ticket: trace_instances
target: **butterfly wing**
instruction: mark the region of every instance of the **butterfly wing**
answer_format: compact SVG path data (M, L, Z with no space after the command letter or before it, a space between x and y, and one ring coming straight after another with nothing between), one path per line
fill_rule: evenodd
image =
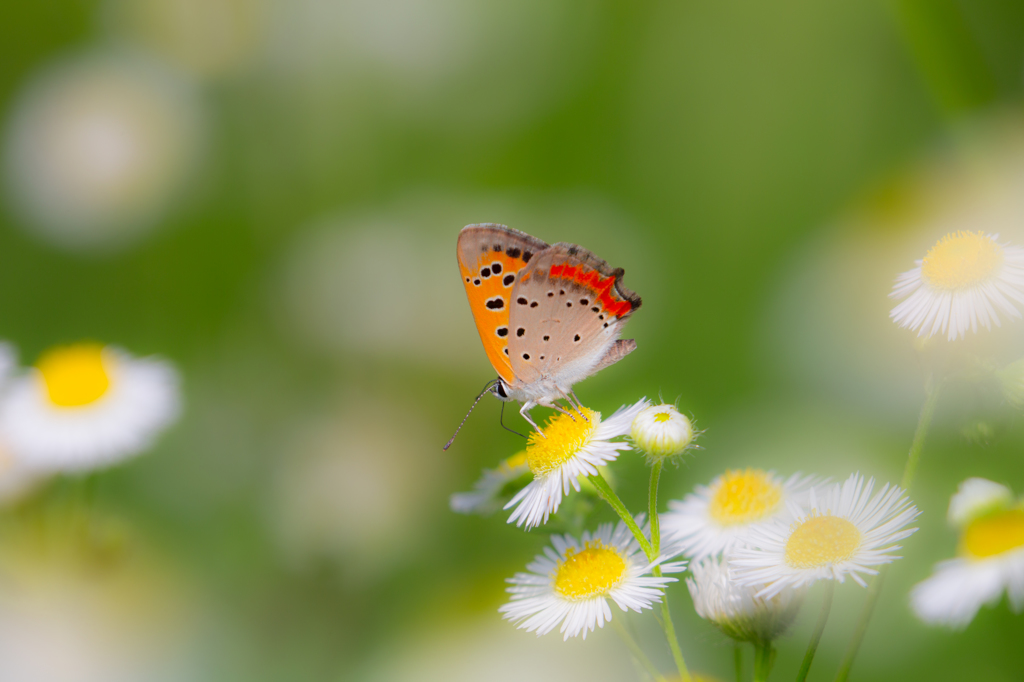
M511 310L509 316L509 350L511 369L525 384L547 377L561 387L566 388L623 357L636 347L633 341L617 342L624 323L641 304L640 297L622 285L623 269L613 269L604 261L576 244L558 243L543 251L521 272L512 292Z
M515 375L508 356L509 314L512 292L520 273L536 255L549 247L546 243L523 232L497 224L476 224L466 226L459 234L457 249L459 267L473 316L487 356L497 373L510 385L514 381Z

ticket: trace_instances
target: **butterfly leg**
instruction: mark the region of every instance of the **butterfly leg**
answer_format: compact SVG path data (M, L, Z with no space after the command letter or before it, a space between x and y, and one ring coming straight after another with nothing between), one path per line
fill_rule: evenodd
M582 416L585 421L589 421L584 412L584 407L572 389L568 390L568 394L572 399L571 403L574 401L577 412Z
M543 433L543 432L529 416L529 410L538 405L535 401L531 400L525 402L520 410L521 416L539 433L546 438Z

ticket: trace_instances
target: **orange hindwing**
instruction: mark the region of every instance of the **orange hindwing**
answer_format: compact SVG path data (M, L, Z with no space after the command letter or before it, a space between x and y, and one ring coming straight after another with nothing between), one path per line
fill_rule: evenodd
M457 249L459 267L473 316L485 350L492 365L502 379L511 384L515 378L508 355L509 314L512 290L520 272L535 255L548 247L546 243L527 234L498 224L468 225L460 232Z

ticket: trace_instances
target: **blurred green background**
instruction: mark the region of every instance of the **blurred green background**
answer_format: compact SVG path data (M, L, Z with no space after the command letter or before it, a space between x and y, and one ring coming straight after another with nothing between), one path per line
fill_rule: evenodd
M1013 238L1024 231L1024 4L1014 0L954 0L610 3L567 0L479 3L468 0L45 0L8 5L0 29L0 109L4 124L4 210L0 211L0 336L16 345L25 364L53 344L90 338L173 360L184 374L186 412L152 452L97 476L95 508L122 523L145 584L172 605L136 609L157 627L138 666L116 676L78 672L60 680L636 680L626 649L609 630L566 644L555 634L539 639L499 620L504 581L540 551L546 535L448 511L448 499L522 444L498 425L498 401L483 401L450 451L440 449L491 372L479 343L458 277L454 251L458 229L471 222L501 222L546 240L578 242L627 272L625 283L645 299L626 331L640 346L629 358L576 387L583 402L601 411L658 394L695 417L703 449L664 478L663 496L679 497L730 467L751 466L844 478L852 471L898 481L923 395L911 335L887 321L891 281L950 229L981 229ZM906 592L956 549L944 519L949 497L963 478L983 475L1024 493L1024 430L1018 417L983 387L971 386L944 399L911 496L924 513L889 581L853 674L863 680L1020 680L1024 620L1006 607L986 608L963 634L925 627L909 613ZM729 679L732 644L696 616L683 586L669 596L691 669ZM84 107L117 106L123 90L130 135L102 132L82 146L28 144ZM832 679L865 591L842 585L811 678ZM818 606L814 590L793 634L782 642L773 680L794 676ZM48 628L24 629L15 612L0 616L0 678L31 679L4 670L4 632L38 632L40 651L76 660ZM643 507L648 474L640 458L624 456L615 467L621 496L633 510ZM1019 356L1023 338L1019 321L978 338L1000 360ZM629 618L665 670L671 662L650 614ZM53 482L9 511L65 501L74 480ZM106 83L96 106L87 95L47 96L90 73ZM86 649L124 657L117 643Z

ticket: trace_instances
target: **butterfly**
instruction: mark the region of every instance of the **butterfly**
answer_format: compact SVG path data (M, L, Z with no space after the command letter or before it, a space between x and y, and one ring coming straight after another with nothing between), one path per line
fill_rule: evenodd
M623 325L642 302L640 297L622 285L623 269L611 269L606 262L578 245L566 243L550 245L528 234L499 224L472 224L460 230L457 247L458 264L472 312L485 352L498 377L477 399L489 392L501 400L523 402L520 413L537 431L541 431L528 414L535 405L566 411L554 403L560 399L580 407L571 386L625 357L636 348L635 340L619 340Z

